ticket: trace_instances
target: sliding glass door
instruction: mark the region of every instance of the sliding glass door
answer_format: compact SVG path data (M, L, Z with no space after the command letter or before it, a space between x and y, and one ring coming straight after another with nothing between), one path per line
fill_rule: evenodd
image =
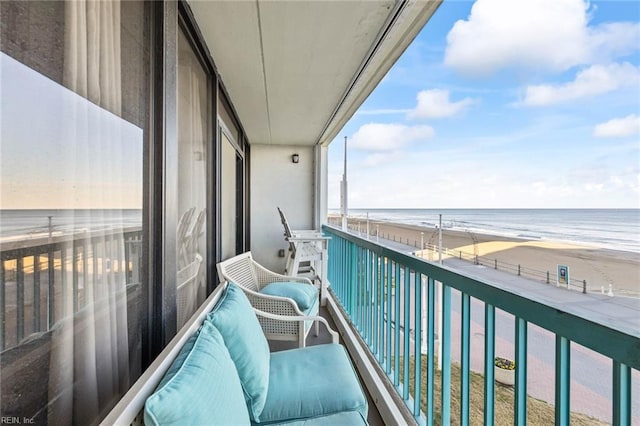
M207 164L210 148L213 121L211 115L211 87L209 77L184 33L180 30L178 40L178 214L179 219L177 229L177 278L176 282L177 314L177 325L178 329L186 322L205 298L206 294L207 234L207 186L209 185L207 177Z

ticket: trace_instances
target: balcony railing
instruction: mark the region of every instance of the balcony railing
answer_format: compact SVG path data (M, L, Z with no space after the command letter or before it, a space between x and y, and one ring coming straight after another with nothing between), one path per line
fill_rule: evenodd
M141 242L142 230L137 227L123 230L103 231L92 233L78 233L59 236L47 239L21 241L3 244L0 254L0 351L19 345L29 335L50 330L56 321L60 320L63 312L78 312L89 302L85 296L85 285L91 280L116 274L122 278L129 288L131 284L138 284L142 252ZM62 296L68 286L72 287L72 309L63 305L69 301Z
M569 424L571 416L571 344L576 343L607 357L612 367L611 415L614 425L632 424L632 371L640 369L640 335L637 330L620 330L609 324L598 323L574 313L560 304L551 306L464 275L447 268L363 239L326 225L323 230L330 238L328 276L334 294L391 385L418 423L470 424L472 302L483 307L484 341L481 348L473 347L474 355L483 350L483 399L482 414L484 424L495 424L496 388L494 375L496 351L496 313L502 311L513 315L513 357L516 365L513 395L513 424L527 425L527 388L529 351L527 334L534 324L552 333L555 340L555 390L555 424ZM452 343L459 347L459 374L454 387L452 372ZM456 332L456 342L452 336L452 327ZM436 389L440 395L436 405ZM460 407L453 414L452 406ZM438 326L436 317L442 317ZM451 419L454 414L460 420Z

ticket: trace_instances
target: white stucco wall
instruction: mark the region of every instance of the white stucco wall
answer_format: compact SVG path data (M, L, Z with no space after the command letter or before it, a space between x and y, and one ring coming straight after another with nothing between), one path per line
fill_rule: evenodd
M287 249L288 245L284 239L284 231L276 207L280 207L286 215L292 229L313 229L315 156L313 147L303 146L261 145L251 145L250 204L251 249L253 257L264 266L277 272L284 272L285 258L278 257L278 249ZM300 160L298 164L292 163L291 156L295 153L299 154Z

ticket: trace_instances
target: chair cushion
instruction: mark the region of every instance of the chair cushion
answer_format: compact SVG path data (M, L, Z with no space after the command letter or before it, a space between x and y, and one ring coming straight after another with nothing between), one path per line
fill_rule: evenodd
M200 330L187 341L153 394L145 401L144 420L147 425L220 424L247 424L250 420L244 399L239 377L222 337L212 324L204 323Z
M328 344L271 353L269 390L264 408L260 416L260 424L276 423L298 419L313 418L345 411L354 411L360 413L363 418L367 417L367 401L351 363L343 347L336 344ZM321 374L324 367L332 374Z
M315 286L304 283L296 282L274 282L266 285L261 291L262 294L285 297L293 299L301 311L305 311L311 307L314 302L318 297L318 290Z
M238 372L251 418L255 421L258 421L266 400L269 383L269 368L270 356L268 343L251 305L241 288L230 282L217 305L207 317L207 321L211 321L221 333Z

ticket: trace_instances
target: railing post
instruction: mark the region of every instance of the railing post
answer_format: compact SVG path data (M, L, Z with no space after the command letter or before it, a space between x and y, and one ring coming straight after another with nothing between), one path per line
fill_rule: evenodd
M586 280L583 280L583 294L587 294L587 284Z
M24 336L24 260L22 255L18 255L16 263L16 275L17 307L16 311L17 325L17 344L20 343Z
M484 372L485 376L484 403L484 425L494 425L495 391L495 315L495 306L485 303L485 355Z
M52 328L55 322L55 291L54 282L55 278L54 257L54 250L52 245L49 245L48 252L48 280L47 284L48 292L48 329ZM94 264L95 266L95 259Z
M71 312L76 313L79 309L79 293L78 295L79 287L79 278L78 263L79 255L77 243L74 239L72 249L72 294L73 306Z
M494 269L497 270L498 268L498 260L496 259L494 259Z
M546 273L546 283L549 284L550 282L550 273L548 270Z
M527 333L527 322L521 318L515 317L515 361L516 365L515 390L515 424L519 426L526 426L527 422Z
M422 350L421 352L422 344L422 328L422 308L421 304L422 300L422 296L421 292L422 288L422 279L421 274L415 271L414 276L414 333L414 374L415 382L413 399L414 397L414 403L413 412L414 418L419 419L421 414L421 409L420 405L422 397L421 395L422 387L421 383L422 369Z
M570 424L570 341L564 337L556 335L556 355L555 378L555 424L561 426L566 426Z
M394 300L395 304L394 311L394 386L397 388L399 384L400 364L400 290L401 285L399 281L400 277L400 264L396 262L395 265L395 269L393 279L395 290Z
M426 425L434 425L435 401L435 366L434 360L435 338L435 283L433 278L429 276L427 291L428 295L427 300L428 305L427 314L427 377L426 402Z
M518 264L518 276L522 275L521 274L521 266L522 265Z
M392 332L392 303L394 295L392 291L392 285L393 281L392 276L393 267L391 259L387 259L386 263L385 290L387 306L386 313L386 340L385 338L386 346L386 350L385 371L388 376L391 372L391 353L392 346L391 342Z
M41 331L41 327L40 288L40 255L36 253L33 257L33 314L33 332L37 332Z
M613 425L631 425L631 368L626 365L616 361L613 361Z
M440 340L442 358L441 385L441 424L448 425L451 423L451 288L444 283L441 284L442 293L442 315L440 318L441 323L440 328L443 335L439 336Z
M460 387L461 391L460 398L460 426L468 426L470 422L470 408L470 335L471 324L470 323L470 296L465 293L461 293L461 348L460 377L461 383Z
M403 298L404 318L403 322L404 326L403 335L404 340L403 351L403 370L404 374L403 381L404 388L403 389L403 400L408 401L410 397L410 373L409 369L410 365L410 320L411 308L410 269L405 266L404 269L404 291Z

